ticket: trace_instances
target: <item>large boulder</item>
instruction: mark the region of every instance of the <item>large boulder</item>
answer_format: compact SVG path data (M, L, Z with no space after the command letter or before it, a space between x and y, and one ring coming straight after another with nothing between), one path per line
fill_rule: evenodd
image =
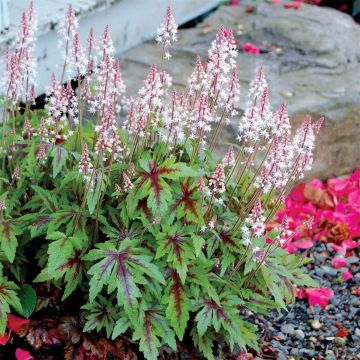
M183 87L192 70L196 53L205 59L209 45L221 23L233 30L240 44L251 42L261 47L261 55L255 56L241 51L238 58L239 79L242 91L240 108L242 111L246 100L248 84L254 74L255 69L259 64L264 65L270 86L270 96L275 110L285 98L295 128L300 124L305 114L310 113L317 117L324 115L326 120L317 142L316 159L312 170L306 177L315 177L326 178L348 172L360 164L360 27L347 15L331 9L303 4L299 10L286 9L282 6L263 2L250 11L244 7L223 6L209 16L204 23L195 28L180 30L179 41L172 51L173 57L164 67L173 75L175 85ZM151 64L160 62L160 48L153 42L148 42L123 54L123 70L130 93L134 95ZM235 137L238 118L223 131L220 148L223 152L226 143L236 142Z

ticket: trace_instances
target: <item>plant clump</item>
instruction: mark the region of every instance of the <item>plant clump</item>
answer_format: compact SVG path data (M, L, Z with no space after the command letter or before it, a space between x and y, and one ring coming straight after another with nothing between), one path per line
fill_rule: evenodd
M5 334L8 315L13 311L23 316L26 305L20 294L25 285L37 289L44 284L60 290L65 308L75 297L84 318L84 332L98 331L113 339L125 334L137 342L146 359L157 359L160 347L165 345L176 351L178 343L187 338L208 359L214 359L219 341L231 348L257 348L256 326L246 320L247 309L259 315L283 309L294 300L295 286L314 284L300 266L307 260L286 252L286 245L309 224L304 223L289 231L285 215L280 226L269 230L268 226L295 182L312 166L315 137L323 120L313 123L308 115L293 137L285 103L276 112L272 111L264 69L260 67L251 83L246 110L239 121L238 142L230 146L224 159L214 160L213 153L223 129L238 113L240 91L236 67L237 47L232 31L222 26L211 44L207 59L197 58L186 88L181 91L173 89L171 77L165 70L165 61L170 58L171 45L177 39L177 27L169 7L156 39L162 46L159 64L151 67L136 98L126 98L119 61L114 56L114 49L108 26L97 41L91 28L85 47L81 43L74 9L70 6L60 28L64 61L60 79L53 75L47 93L45 110L34 110L35 92L34 80L35 12L31 4L29 10L24 13L15 50L6 52L2 105L0 203L0 334ZM94 116L93 121L85 118L87 108Z

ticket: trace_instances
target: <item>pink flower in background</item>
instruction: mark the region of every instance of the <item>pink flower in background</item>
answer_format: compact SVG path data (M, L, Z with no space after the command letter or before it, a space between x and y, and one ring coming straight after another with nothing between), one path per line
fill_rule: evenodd
M346 281L350 280L353 276L350 271L347 271L342 274L342 278L345 282Z
M297 2L298 3L292 3L286 4L285 3L284 8L289 9L294 9L296 10L300 8L301 7L301 3Z
M240 1L238 0L231 0L227 2L227 5L232 6L238 6L240 5Z
M344 258L340 257L335 257L334 259L333 257L332 264L334 268L339 268L346 267L348 264L346 260Z
M329 301L333 298L334 294L334 293L331 289L325 288L315 288L313 289L305 289L305 292L308 298L309 304L311 306L319 305L321 307L326 307Z
M259 47L255 45L250 43L245 43L247 44L242 45L242 50L244 50L246 52L250 53L254 55L259 55L260 53L260 49Z

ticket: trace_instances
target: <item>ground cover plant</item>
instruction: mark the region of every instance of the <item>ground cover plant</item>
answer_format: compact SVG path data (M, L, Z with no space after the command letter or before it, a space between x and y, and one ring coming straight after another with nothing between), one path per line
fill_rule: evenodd
M179 91L172 88L171 77L165 70L165 64L171 57L171 44L176 40L177 27L169 7L158 32L159 64L152 66L136 98L126 98L119 63L114 57L114 49L107 26L98 42L91 28L84 48L77 33L78 24L73 8L69 6L66 17L59 28L64 59L60 80L53 75L47 93L45 110L34 110L36 64L33 54L35 43L36 15L32 4L23 15L15 49L7 52L4 60L0 200L0 332L2 343L6 343L12 331L22 333L33 346L56 345L50 333L37 337L33 329L14 322L14 314L34 318L46 310L80 317L81 333L98 332L110 340L125 336L135 341L147 359L158 359L160 347L176 350L179 343L186 340L208 359L214 359L222 342L233 352L257 347L256 327L244 319L246 309L260 315L285 308L294 300L296 286L317 286L301 267L308 261L304 257L287 253L286 246L312 222L310 218L289 231L286 215L277 227L269 226L291 188L312 165L315 138L323 119L313 122L308 115L299 129L292 135L286 104L274 113L270 106L268 86L263 68L259 68L250 86L247 107L239 122L238 143L230 146L225 157L219 161L212 157L223 127L238 114L239 90L236 65L237 48L231 30L221 27L210 47L207 60L197 57L186 89ZM81 343L78 332L66 346L67 357L94 358L94 349ZM45 289L62 298L59 307L51 310L52 303L40 297Z

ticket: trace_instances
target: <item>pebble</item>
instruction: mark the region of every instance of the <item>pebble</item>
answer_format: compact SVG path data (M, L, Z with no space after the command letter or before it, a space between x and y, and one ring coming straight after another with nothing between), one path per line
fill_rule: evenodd
M292 359L311 359L320 354L325 356L326 360L353 359L359 353L358 348L360 341L360 327L358 321L360 317L360 298L356 295L356 291L360 286L360 267L352 265L353 278L347 282L339 281L340 272L332 267L331 262L333 256L327 257L321 254L326 245L317 243L312 249L313 262L308 267L308 274L319 282L319 287L331 288L335 295L326 307L315 306L311 308L306 300L297 300L289 313L281 313L273 312L271 316L263 321L272 336L276 336L278 340L272 339L270 344L276 353L277 360ZM335 337L339 325L347 329L350 334L347 338ZM355 258L350 258L349 263L356 264L355 260L359 261L359 256L352 255Z
M288 324L285 324L281 326L281 332L285 334L293 335L294 333L294 327L292 325Z
M312 320L310 323L311 327L316 330L320 329L322 327L322 323L319 320L315 319L316 320Z
M327 336L329 337L325 337L325 340L330 341L332 341L336 338L333 336Z
M294 331L294 336L295 334L296 338L300 339L304 339L305 337L305 333L300 329L298 329Z

